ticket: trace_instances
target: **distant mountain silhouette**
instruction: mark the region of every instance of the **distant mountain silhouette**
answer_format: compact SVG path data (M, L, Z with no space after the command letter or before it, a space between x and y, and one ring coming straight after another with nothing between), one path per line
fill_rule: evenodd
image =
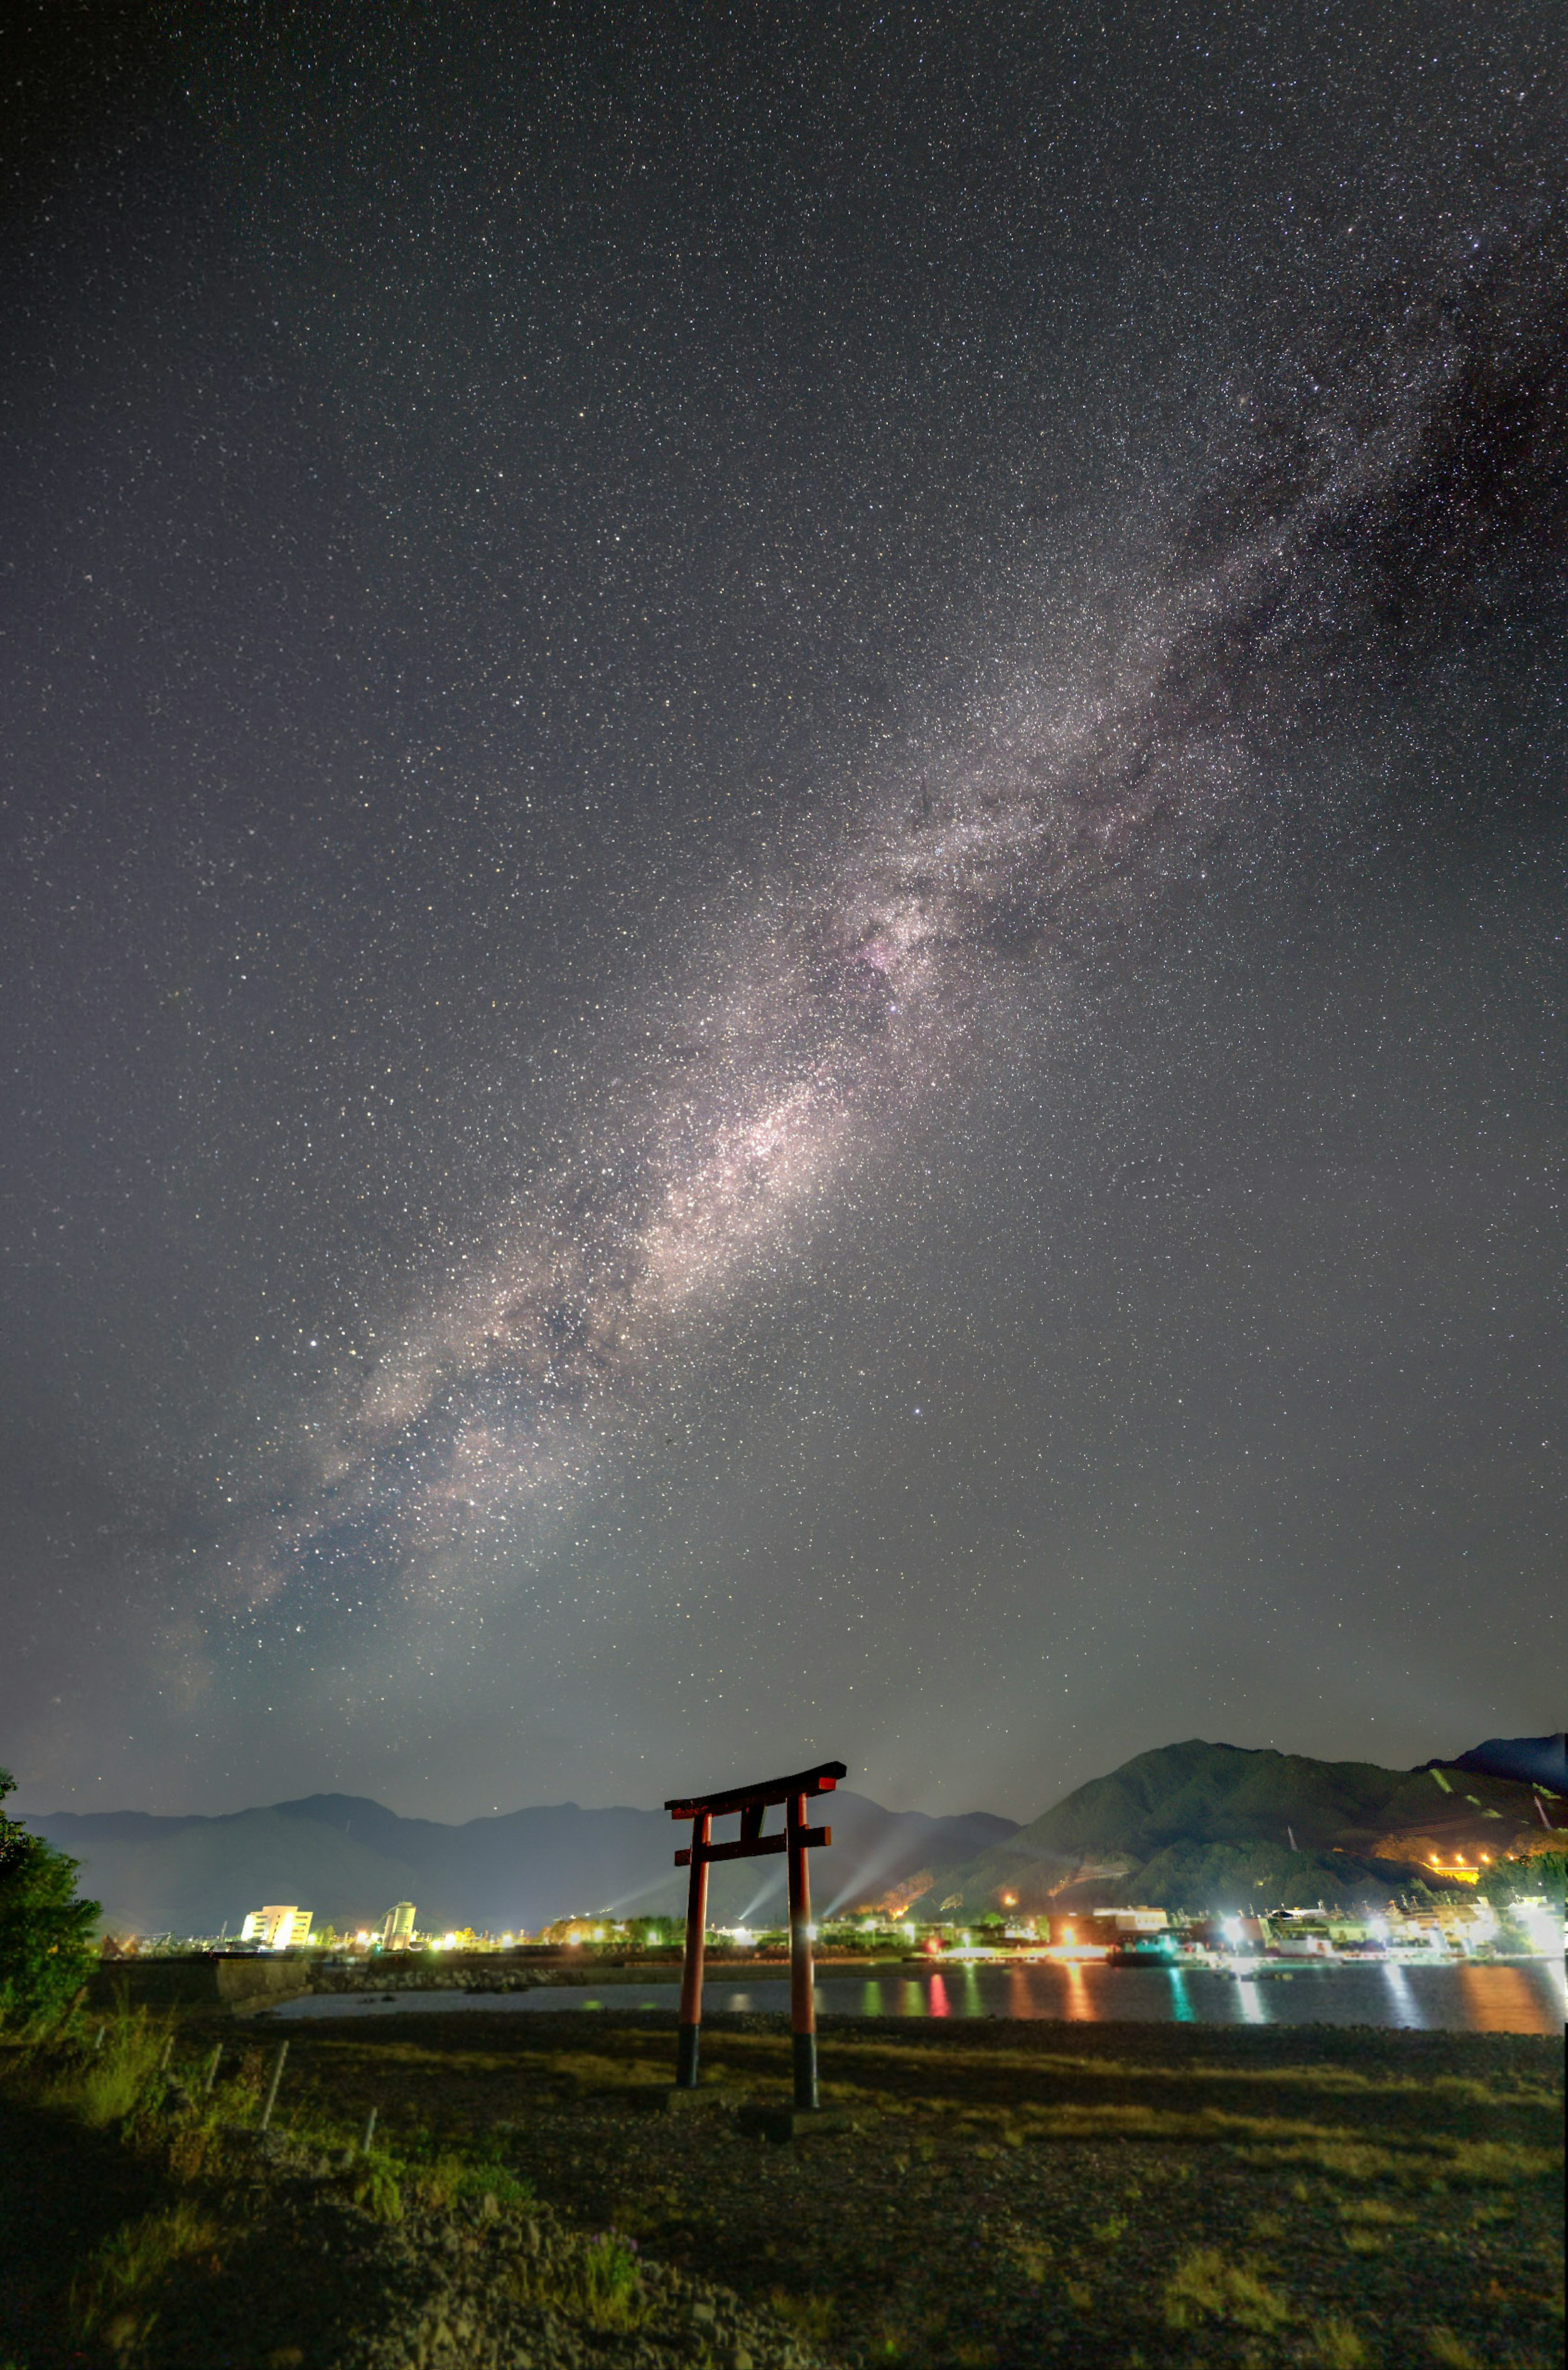
M570 1914L674 1915L683 1910L685 1878L673 1868L673 1851L683 1836L663 1812L555 1805L476 1819L459 1825L401 1817L370 1799L327 1794L216 1817L159 1817L134 1812L43 1814L28 1824L83 1863L82 1888L102 1903L106 1926L118 1931L234 1934L249 1908L292 1902L342 1927L379 1923L394 1901L413 1899L421 1927L531 1931ZM813 1860L813 1889L819 1913L869 1897L923 1891L936 1870L969 1860L1015 1831L1016 1823L984 1812L947 1819L892 1811L843 1790L821 1806L835 1843ZM762 1922L783 1915L783 1859L715 1866L709 1896L715 1920Z
M1550 1841L1531 1789L1455 1762L1402 1771L1195 1741L1149 1751L1080 1789L1030 1824L978 1856L968 1867L941 1874L915 1906L918 1916L941 1911L973 1917L993 1910L1060 1911L1115 1902L1199 1909L1386 1898L1439 1862L1541 1847Z
M1568 1807L1533 1749L1559 1740L1495 1740L1456 1760L1403 1771L1194 1740L1149 1751L1076 1790L1027 1826L983 1812L945 1819L888 1811L848 1790L822 1804L835 1838L811 1871L818 1915L874 1902L922 1916L1070 1910L1114 1901L1196 1908L1381 1899L1456 1856L1561 1848ZM116 1931L211 1933L268 1902L294 1902L340 1927L378 1923L395 1900L413 1899L421 1927L529 1931L571 1913L678 1916L685 1880L671 1865L680 1834L661 1811L541 1806L452 1825L401 1817L371 1799L326 1794L214 1818L121 1812L55 1813L29 1824L84 1863L83 1883ZM716 1922L774 1922L783 1915L783 1860L717 1865L709 1897Z
M1542 1736L1488 1740L1447 1766L1467 1772L1540 1785L1562 1796L1568 1796L1568 1735L1562 1731Z

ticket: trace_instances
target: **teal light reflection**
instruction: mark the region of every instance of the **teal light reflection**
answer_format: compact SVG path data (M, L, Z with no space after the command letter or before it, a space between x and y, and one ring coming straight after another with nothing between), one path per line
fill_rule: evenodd
M1195 2020L1195 2012L1186 1986L1186 1978L1183 1970L1171 1970L1172 2010L1173 2020L1190 2021Z

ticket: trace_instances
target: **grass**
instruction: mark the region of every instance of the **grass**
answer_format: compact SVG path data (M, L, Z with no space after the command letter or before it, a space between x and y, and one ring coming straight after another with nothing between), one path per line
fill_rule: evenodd
M815 2344L826 2344L831 2336L835 2314L832 2299L818 2295L796 2295L782 2287L774 2287L768 2298L774 2311L793 2330L796 2336Z
M650 2307L636 2254L627 2240L608 2233L564 2259L522 2262L512 2272L518 2294L528 2303L552 2307L598 2331L629 2333L640 2329L650 2317Z
M646 2278L638 2246L764 2306L803 2349L918 2370L960 2370L966 2359L1025 2370L1069 2358L1093 2365L1205 2362L1382 2370L1405 2363L1463 2370L1484 2328L1497 2336L1484 2358L1528 2370L1559 2359L1549 2303L1559 2234L1547 2180L1558 2168L1547 2046L1276 2035L1085 2033L1078 2049L973 2038L824 2034L827 2098L855 2110L857 2138L781 2151L746 2141L725 2111L681 2119L635 2111L670 2076L667 2030L587 2019L452 2022L295 2030L273 2130L332 2166L320 2196L356 2203L421 2247L432 2218L453 2215L472 2238L497 2215L524 2222L540 2191L544 2245L510 2238L509 2277L519 2298L610 2339L662 2328L663 2283ZM226 2214L235 2130L253 2123L269 2046L228 2027L228 2080L209 2100L199 2078L212 2035L180 2037L168 2080L161 2070L169 2026L121 2016L95 2050L96 2018L48 2052L9 2053L13 2092L144 2157L189 2208L189 2221L160 2223L159 2186L139 2193L113 2243L78 2267L75 2305L98 2349L146 2347L150 2365L176 2341L179 2285L218 2254L203 2201ZM789 2039L773 2029L714 2027L705 2070L734 2099L786 2092ZM229 2256L223 2292L251 2276L244 2249ZM0 2309L0 2349L31 2355ZM371 2106L379 2111L374 2152L356 2153ZM1267 2048L1300 2050L1302 2064L1264 2063Z
M1427 2332L1427 2353L1430 2360L1442 2370L1484 2370L1482 2359L1472 2348L1443 2326L1436 2326Z
M1309 2341L1309 2359L1322 2370L1366 2370L1372 2358L1364 2341L1351 2323L1336 2316L1319 2322L1312 2330Z
M168 2019L122 2008L97 2026L93 2040L76 2036L62 2053L35 2053L32 2082L27 2085L37 2103L99 2131L126 2121L143 2106L160 2085L162 2065L172 2033Z
M401 2148L385 2152L390 2169L395 2169L412 2203L438 2211L490 2198L493 2211L520 2211L535 2199L534 2182L519 2178L503 2161L495 2144L472 2144L460 2150L423 2134L405 2137Z
M157 2298L175 2272L200 2262L216 2271L227 2235L222 2224L197 2204L184 2200L144 2215L118 2232L99 2247L72 2288L72 2318L77 2335L98 2338L115 2353L143 2342L156 2316Z
M400 2223L404 2215L404 2196L395 2168L383 2155L362 2156L349 2174L349 2193L353 2202L378 2221L387 2224Z
M1217 2249L1194 2249L1185 2254L1162 2288L1162 2306L1166 2327L1178 2330L1193 2330L1210 2319L1231 2322L1238 2328L1255 2333L1271 2333L1284 2327L1292 2318L1291 2307L1248 2268L1230 2264Z

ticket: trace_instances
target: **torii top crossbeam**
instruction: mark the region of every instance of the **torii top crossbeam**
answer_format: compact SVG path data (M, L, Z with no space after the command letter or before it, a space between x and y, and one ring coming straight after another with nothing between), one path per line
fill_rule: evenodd
M701 2019L708 1867L715 1861L783 1854L787 1856L795 2100L797 2107L815 2110L818 2103L814 1989L807 1851L831 1844L831 1829L806 1824L807 1801L832 1790L847 1773L846 1764L832 1760L787 1776L703 1795L674 1798L664 1805L674 1820L692 1822L692 1844L675 1854L675 1865L690 1868L686 1946L680 2020L677 2085L682 2089L695 2088ZM739 1812L739 1837L716 1844L711 1840L714 1818ZM767 1808L777 1802L786 1806L784 1831L764 1836L762 1827Z
M675 1820L693 1819L704 1812L716 1817L740 1811L754 1803L765 1806L786 1801L792 1795L814 1796L835 1789L838 1781L848 1775L846 1764L831 1760L795 1774L704 1796L680 1798L667 1801L664 1806Z

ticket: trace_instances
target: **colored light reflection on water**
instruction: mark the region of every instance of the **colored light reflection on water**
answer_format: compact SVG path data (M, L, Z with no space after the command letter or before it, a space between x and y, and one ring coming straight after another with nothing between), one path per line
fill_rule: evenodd
M1468 2022L1471 2030L1485 2031L1514 2031L1531 2029L1519 2021L1530 2007L1530 1993L1526 1971L1519 1966L1486 1967L1469 1964L1457 1971L1469 2012Z
M1391 2011L1386 2019L1388 2023L1401 2027L1420 2029L1424 2021L1416 1997L1411 1985L1409 1970L1394 1962L1389 1962L1382 1970L1391 2003Z
M1061 1971L1066 1979L1064 2005L1059 2012L1070 2020L1099 2020L1100 2012L1088 1982L1088 1971L1082 1961L1072 1960L1065 1962ZM1036 2016L1042 2012L1036 2006L1033 2012Z
M1551 2034L1561 2030L1564 2010L1564 1971L1554 1962L1436 1966L1380 1963L1235 1976L1205 1970L1125 1967L1070 1961L964 1964L883 1977L822 1973L816 1987L819 2015L902 2018L1117 2020L1226 2025L1324 2024ZM656 2009L674 2011L680 1996L677 1984L635 1982L583 1988L546 1987L513 1994L426 1992L308 1996L265 2013L282 2019L462 2011L498 2013ZM742 1984L715 1976L704 1987L706 2011L783 2015L790 2007L787 1979L755 1976Z

